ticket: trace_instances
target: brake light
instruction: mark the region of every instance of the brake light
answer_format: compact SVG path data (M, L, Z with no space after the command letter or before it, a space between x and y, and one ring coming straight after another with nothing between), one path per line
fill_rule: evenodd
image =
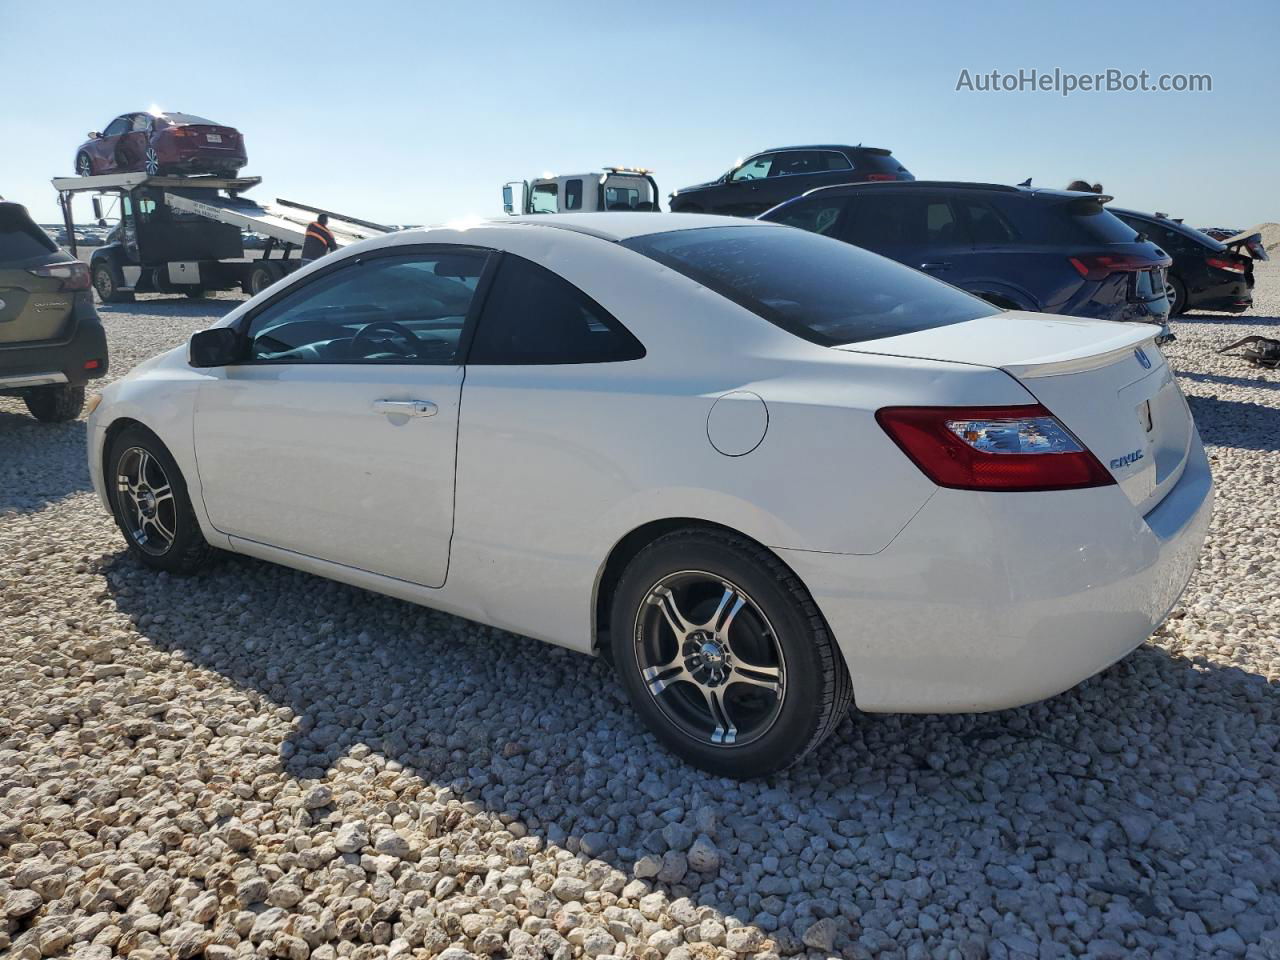
M41 277L61 280L60 291L68 291L88 290L90 286L90 273L87 265L78 261L70 263L59 263L29 268L28 272Z
M877 182L896 181L898 175L891 173L870 173L865 176L866 182Z
M1207 265L1225 271L1243 274L1246 272L1246 266L1242 261L1236 260L1230 260L1218 257L1208 257L1206 260Z
M1122 272L1132 272L1149 269L1164 265L1159 262L1139 256L1116 254L1092 254L1069 257L1069 261L1084 279L1100 280L1113 273Z
M1115 480L1098 459L1040 404L998 407L887 407L876 412L877 422L924 474L941 487L988 491L1039 491L1077 489L1115 484Z

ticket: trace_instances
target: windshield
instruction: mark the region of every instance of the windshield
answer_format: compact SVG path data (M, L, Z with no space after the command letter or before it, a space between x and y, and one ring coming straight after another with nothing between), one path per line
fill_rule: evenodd
M857 247L799 229L757 226L690 229L636 237L622 243L707 287L799 337L824 346L834 346L917 332L999 313L991 304L917 271Z

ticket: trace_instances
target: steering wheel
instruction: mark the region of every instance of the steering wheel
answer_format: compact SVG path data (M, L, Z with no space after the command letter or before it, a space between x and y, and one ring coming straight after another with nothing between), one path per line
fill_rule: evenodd
M371 339L374 333L390 334L392 338L398 338L404 342L402 350L395 339L388 340L388 346L394 345L394 352L405 358L415 358L418 339L414 333L398 322L389 320L377 320L367 324L356 333L350 344L350 349L353 355L360 356L362 348L367 349L364 342Z

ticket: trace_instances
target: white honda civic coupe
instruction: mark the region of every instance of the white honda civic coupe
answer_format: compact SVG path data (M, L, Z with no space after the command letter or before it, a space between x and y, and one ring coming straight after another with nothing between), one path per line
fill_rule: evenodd
M686 760L719 774L749 778L786 766L816 748L854 704L862 711L952 712L994 710L1047 698L1098 672L1142 643L1173 607L1196 565L1213 506L1209 466L1189 410L1149 326L1004 311L923 274L836 240L775 224L698 215L609 213L518 219L399 233L362 242L306 267L230 312L221 322L106 388L89 422L93 482L141 563L174 573L194 572L215 548L259 557L610 659L635 707L657 735Z

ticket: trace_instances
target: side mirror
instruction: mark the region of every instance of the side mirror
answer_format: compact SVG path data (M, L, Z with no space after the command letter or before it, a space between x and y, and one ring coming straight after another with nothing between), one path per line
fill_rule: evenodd
M192 336L189 342L189 365L198 368L206 368L226 366L239 362L242 358L241 339L237 331L230 327L218 327L198 332Z
M102 205L100 197L94 196L91 201L93 210L94 218L100 222L103 221L104 217Z
M520 215L526 213L528 206L528 196L529 186L528 181L511 181L503 186L503 200L504 212L509 215ZM518 187L521 191L518 198L514 190Z
M101 138L101 132L93 131L88 133L87 137L91 140L95 140Z

